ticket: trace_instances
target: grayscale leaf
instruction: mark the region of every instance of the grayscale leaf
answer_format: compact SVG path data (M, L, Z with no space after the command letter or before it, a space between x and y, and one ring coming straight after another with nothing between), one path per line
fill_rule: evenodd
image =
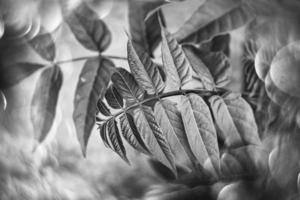
M58 66L53 66L43 70L39 78L35 88L34 93L31 104L31 119L35 133L35 137L40 143L45 139L53 124L56 112L56 108L58 100L59 93L62 85L63 80L63 76L62 72Z
M253 15L245 5L239 0L210 0L201 5L195 12L175 34L175 38L180 42L187 43L196 43L198 44L202 42L210 39L217 35L223 34L230 31L240 27L244 25L253 19Z
M210 105L215 121L216 125L220 138L224 140L225 145L228 147L232 147L241 146L243 145L243 141L237 129L229 111L223 99L219 96L213 96L209 98L209 101Z
M123 99L122 97L117 90L112 84L107 90L105 94L105 98L107 102L109 105L110 106L115 109L121 109L123 106Z
M28 77L41 68L45 67L44 66L44 65L33 63L16 63L11 65L5 66L1 66L0 69L0 87L5 89L6 88L13 86L19 83L23 80Z
M197 76L196 78L200 80L200 82L202 82L204 88L210 90L212 90L215 86L214 80L212 75L209 70L205 64L201 59L199 50L195 47L190 45L184 45L183 48L184 51L186 56L190 62L191 65Z
M103 57L95 57L86 61L86 62L80 74L79 79L76 90L74 102L74 106L73 119L74 120L78 139L81 145L82 151L85 156L87 143L94 125L95 121L94 117L95 113L97 101L98 99L103 97L108 85L111 76L115 69L114 64L109 60Z
M219 151L216 132L210 112L209 108L201 97L195 94L190 94L186 96L182 96L181 107L181 111L183 122L189 143L192 150L199 163L202 167L206 162L210 160L213 165L214 169L218 171L219 167Z
M48 61L54 61L56 54L56 49L54 41L50 33L44 32L39 33L39 34L29 41L30 46L44 59L45 59Z
M128 59L129 66L134 77L137 82L149 95L158 94L162 92L165 86L164 82L160 74L159 67L152 61L150 57L144 50L136 48L130 40L129 39L127 47Z
M101 99L98 99L97 104L98 111L103 115L106 116L110 116L112 115L109 109Z
M159 24L158 17L158 13L152 14L149 18L145 19L152 10L160 12L157 8L166 3L165 1L148 1L132 0L128 0L129 14L129 24L130 32L134 45L145 51L152 56L153 51L157 47L159 42L161 38L161 33L160 35L161 30ZM162 18L163 19L162 13L160 13Z
M111 149L117 153L125 162L129 163L129 162L126 156L126 151L121 138L118 128L116 120L113 118L107 122L107 129L108 141L110 144Z
M142 100L144 96L144 92L139 86L134 78L129 72L122 68L118 68L116 72L112 75L112 81L114 85L114 86L125 100L127 104L128 105L129 105L133 104Z
M83 2L79 7L66 17L66 21L68 24L76 39L86 48L93 51L97 51L101 52L105 50L109 45L111 41L111 34L107 26L88 6Z
M181 89L187 89L187 85L191 83L192 79L192 73L190 64L185 55L184 52L181 47L173 37L163 28L162 31L162 58L166 73L166 85L165 92Z
M142 138L153 157L172 170L175 175L177 174L176 171L174 156L171 150L167 140L156 120L153 112L151 108L146 106L141 106L136 109L133 110L133 116L137 129L140 133L142 137Z
M229 93L224 96L224 101L227 106L229 112L238 131L242 139L245 144L252 144L257 145L261 144L260 137L259 139L258 129L253 112L252 108L251 107L240 95L233 93Z
M132 147L138 151L143 153L149 155L150 153L148 149L144 143L142 138L141 137L140 133L139 133L135 124L133 118L130 114L126 113L125 113L121 115L120 119L120 123L121 129L123 136L126 140Z
M189 146L188 142L183 125L182 119L180 113L177 108L172 101L166 100L161 100L156 103L154 109L154 114L168 142L177 162L186 166L191 165L191 163L194 163L195 158Z

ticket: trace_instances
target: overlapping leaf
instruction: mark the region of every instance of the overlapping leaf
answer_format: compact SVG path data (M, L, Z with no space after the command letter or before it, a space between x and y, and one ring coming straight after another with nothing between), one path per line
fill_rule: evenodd
M195 158L193 154L189 145L187 135L186 137L181 115L174 103L168 100L162 100L156 103L154 109L154 114L166 138L170 145L170 147L178 163L184 164L184 166L195 162Z
M44 140L51 128L55 117L56 111L56 107L60 90L62 85L63 80L63 76L61 71L58 66L54 66L46 69L42 72L36 85L36 86L31 104L31 118L32 122L35 132L35 136L40 142Z
M238 0L210 0L201 5L195 12L175 34L175 36L180 42L189 43L200 43L210 39L217 35L222 34L240 27L244 25L253 19L253 15L242 1Z
M212 163L215 170L219 170L219 151L216 132L211 116L209 108L201 97L195 94L190 94L185 97L182 97L181 108L182 117L186 133L191 149L193 153L197 159L199 164L203 166L205 164L210 160Z
M123 106L123 99L122 97L113 85L111 85L107 90L105 94L105 98L107 102L109 105L110 106L115 109L121 109Z
M168 33L164 28L162 31L162 58L164 66L166 73L166 85L165 92L170 91L181 89L185 89L189 88L193 81L192 72L190 64L184 52L181 47L177 42L172 36L170 33Z
M129 66L133 75L140 86L150 95L157 94L162 92L165 86L164 82L161 76L159 69L159 67L153 62L148 54L142 50L134 47L131 41L129 41L128 44L128 60Z
M148 149L144 143L143 140L140 135L134 122L133 118L130 114L126 113L124 113L120 118L120 123L121 129L123 136L132 147L137 150L146 154L150 154L149 150Z
M141 106L138 108L133 110L133 116L135 124L147 146L151 154L158 160L166 166L170 168L174 173L174 174L178 174L176 172L175 161L174 156L171 150L168 142L160 127L155 118L155 116L151 108L146 106Z
M257 145L261 144L260 137L259 139L258 129L253 112L253 111L250 106L240 95L234 93L230 93L224 96L224 101L232 118L237 130L239 133L242 139L245 144L252 144Z
M88 6L83 2L79 7L66 17L66 21L68 24L76 39L86 48L93 51L97 51L101 52L105 50L111 42L111 34L107 26Z
M88 140L95 122L94 118L94 114L96 107L97 101L99 97L103 97L106 90L112 74L114 70L114 64L106 58L100 57L95 57L88 60L85 64L80 74L79 81L77 85L74 103L74 110L73 117L75 125L77 132L77 136L81 145L83 153L85 154Z
M125 100L128 106L129 105L130 105L138 102L142 100L144 96L144 92L138 85L136 81L132 75L129 72L122 68L118 68L117 72L112 75L112 83L113 81L115 87Z

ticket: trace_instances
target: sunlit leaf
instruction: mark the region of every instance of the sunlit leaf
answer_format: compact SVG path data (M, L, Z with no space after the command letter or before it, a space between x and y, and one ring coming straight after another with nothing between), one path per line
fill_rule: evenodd
M134 121L138 130L140 133L142 138L153 157L172 170L175 175L177 174L175 165L174 156L171 150L167 140L156 120L153 112L150 107L145 106L141 106L138 108L133 110L133 115Z
M143 141L139 132L138 131L133 119L133 118L130 114L126 113L124 113L120 118L120 124L123 136L132 147L138 151L142 152L146 154L150 154L149 151Z
M123 106L123 99L122 97L113 85L111 85L107 90L105 94L105 98L109 106L110 105L112 108L117 109L121 109Z
M125 162L129 163L129 162L126 156L126 151L124 146L118 129L116 120L113 117L112 119L108 121L107 126L107 134L109 138L109 141L111 149L117 153Z
M58 66L54 66L46 69L42 72L37 83L35 88L34 93L31 104L31 119L35 133L35 137L41 142L45 139L52 126L55 116L56 112L56 108L59 94L62 84L63 80L63 74Z
M154 109L154 113L155 117L163 132L166 138L170 145L170 147L177 161L185 166L190 165L188 164L193 163L195 158L189 146L187 136L185 135L185 131L183 125L182 119L179 111L174 103L168 100L162 100L156 103Z
M43 67L44 67L44 65L33 63L16 63L11 65L5 66L1 66L0 69L0 87L3 88L7 88L17 84L23 80L31 75L39 69Z
M127 50L128 54L128 60L129 66L133 75L140 86L150 95L161 93L165 86L164 82L160 74L159 67L153 62L148 54L142 50L134 47L131 41L129 41Z
M186 43L200 43L210 39L217 35L222 34L240 27L244 25L253 19L253 15L245 5L239 0L210 0L201 5L195 12L175 34L175 37L178 41Z
M114 86L126 101L128 105L138 102L142 100L144 96L144 92L138 85L136 81L132 75L129 72L122 68L118 68L117 72L115 72L112 76L112 81L114 84Z
M56 49L54 41L50 33L44 32L39 33L39 34L29 41L30 46L43 58L49 61L54 61L56 54Z
M104 22L86 5L83 2L76 10L66 17L66 21L68 24L76 39L86 48L93 51L97 51L101 52L105 50L109 45L111 41L111 34L108 28Z
M223 99L219 96L213 96L209 98L209 101L210 105L216 124L216 126L218 129L219 136L224 140L225 145L229 147L238 146L242 146L243 142L241 137L236 127L229 111Z
M103 97L106 90L112 74L115 68L113 63L109 60L105 58L101 57L95 57L88 60L85 64L80 74L79 79L76 90L74 104L74 108L73 117L75 124L78 139L81 145L82 151L85 156L87 143L92 129L94 125L95 121L94 117L95 113L97 101L99 97Z
M249 104L239 95L234 93L229 93L223 97L226 105L236 127L242 139L245 144L255 144L259 145L261 143L258 132L258 128L254 117L253 111Z
M219 151L216 132L210 112L209 108L201 97L195 94L190 94L186 96L182 96L182 100L180 108L182 115L183 122L186 134L192 151L199 163L202 167L206 162L210 160L216 170L220 169L219 168Z
M182 89L186 89L191 86L190 85L192 82L192 69L189 62L184 53L184 52L181 47L173 37L164 28L162 31L162 58L165 69L166 75L166 85L165 92L175 90Z

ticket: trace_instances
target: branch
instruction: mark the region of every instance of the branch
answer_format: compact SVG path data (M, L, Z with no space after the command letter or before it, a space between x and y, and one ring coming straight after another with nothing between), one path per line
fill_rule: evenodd
M59 61L56 62L56 64L60 64L58 65L69 63L76 62L89 59L92 58L94 58L98 56L104 57L117 60L122 60L127 61L127 59L128 58L124 57L109 55L96 55L94 56L89 56L79 57L71 59Z

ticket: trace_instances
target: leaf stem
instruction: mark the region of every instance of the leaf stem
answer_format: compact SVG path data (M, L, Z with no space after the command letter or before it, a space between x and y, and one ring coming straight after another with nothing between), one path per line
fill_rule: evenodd
M127 61L127 59L128 58L124 57L109 55L96 55L92 56L87 56L74 58L66 60L58 61L57 60L56 64L64 64L69 63L76 62L89 59L92 58L94 58L98 56L104 57L117 60L122 60Z
M155 100L159 101L164 98L181 95L185 95L190 93L194 93L198 94L202 96L209 96L214 94L219 95L225 93L223 92L227 92L223 89L219 89L215 91L212 91L200 89L192 89L188 90L178 90L160 94L158 95L152 96L142 101L138 102L135 104L131 105L124 109L116 113L107 119L102 121L101 123L104 123L112 118L115 118L129 110L136 108L142 105Z

